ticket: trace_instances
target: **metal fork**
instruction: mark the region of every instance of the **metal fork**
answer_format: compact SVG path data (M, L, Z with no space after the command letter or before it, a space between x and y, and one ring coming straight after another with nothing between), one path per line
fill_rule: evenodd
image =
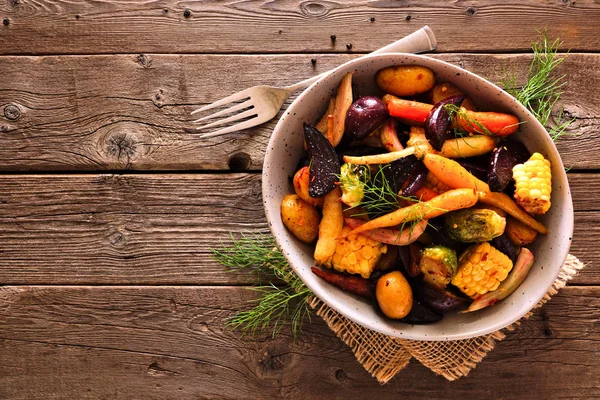
M197 123L219 118L218 120L197 127L198 130L204 130L226 124L241 121L236 124L214 131L200 134L200 138L208 138L222 135L256 126L268 121L275 117L287 98L294 92L313 83L329 72L329 71L289 86L284 87L260 86L255 86L241 91L193 111L192 115L218 107L234 103L231 107L203 117L192 122ZM433 31L426 25L417 31L389 45L370 53L374 54L395 52L418 53L434 50L436 46L436 41Z

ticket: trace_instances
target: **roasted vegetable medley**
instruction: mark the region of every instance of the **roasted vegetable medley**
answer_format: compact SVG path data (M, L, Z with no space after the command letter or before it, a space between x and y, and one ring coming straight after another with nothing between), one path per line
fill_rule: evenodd
M490 110L478 111L473 100L449 82L437 82L433 70L419 66L392 66L379 71L374 79L384 94L381 98L368 93L353 94L352 72L344 76L324 115L313 125L304 123L306 157L302 160L293 178L295 193L285 196L281 206L282 220L292 234L305 243L315 243L313 272L326 281L342 289L372 301L377 310L389 318L412 324L434 323L451 311L472 312L489 306L513 293L523 281L534 262L534 255L525 247L548 230L532 216L545 214L551 208L551 163L540 153L531 154L525 146L511 137L522 123L515 116Z

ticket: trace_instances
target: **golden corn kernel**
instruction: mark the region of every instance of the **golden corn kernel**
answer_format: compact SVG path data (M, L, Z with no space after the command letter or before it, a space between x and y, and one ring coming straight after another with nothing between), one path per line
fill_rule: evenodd
M551 183L551 164L539 153L534 153L527 162L517 165L513 168L513 177L515 181L515 199L518 204L531 214L536 215L540 215L546 213L550 207Z

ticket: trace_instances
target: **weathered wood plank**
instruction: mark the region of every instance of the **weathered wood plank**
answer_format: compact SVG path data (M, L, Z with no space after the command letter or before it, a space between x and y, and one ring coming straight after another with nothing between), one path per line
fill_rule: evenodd
M262 204L259 174L180 175L0 175L0 284L254 284L258 280L251 272L229 272L212 260L210 250L223 241L227 242L229 233L268 231ZM594 195L600 190L600 174L571 174L570 178L576 210L576 226L572 249L573 254L594 265L587 268L573 282L583 284L600 284L600 270L594 266L600 263L600 253L592 251L600 240L600 211Z
M0 82L0 109L5 111L0 117L0 170L8 171L87 170L166 170L261 169L265 147L276 121L247 131L209 140L200 140L195 134L189 113L198 106L211 102L243 88L259 84L290 84L334 67L356 56L312 55L226 56L221 55L187 56L163 55L121 55L115 56L0 57L0 71L4 79ZM558 73L569 74L562 106L577 119L571 131L575 136L562 139L559 148L567 166L580 169L600 168L600 100L595 89L600 86L600 55L571 54ZM521 77L527 76L530 55L443 54L436 57L452 62L496 81L505 67L512 69ZM318 60L315 68L310 61L314 56Z
M214 398L257 399L267 398L338 399L351 397L366 398L375 394L388 398L400 392L405 399L488 398L527 398L535 389L535 398L555 398L558 392L561 399L590 399L600 397L600 390L597 384L600 305L600 287L568 287L500 343L468 377L451 383L431 373L414 361L386 386L380 387L354 359L349 349L316 317L294 341L287 330L275 339L266 334L256 339L244 337L223 327L225 319L236 310L244 309L253 292L243 287L198 288L164 287L127 288L85 287L6 287L1 289L0 350L3 355L0 365L0 398L15 400L76 398L81 399L128 399L133 394L148 399L176 398L181 399Z
M358 0L348 1L203 1L183 2L175 0L132 2L111 0L98 3L90 0L75 2L56 0L27 1L10 0L0 5L0 15L7 20L7 25L0 26L0 53L5 54L70 54L148 52L176 53L239 52L345 52L347 43L352 43L352 51L367 52L376 49L425 25L429 25L437 34L439 51L504 51L527 50L537 30L546 27L551 35L561 37L569 49L587 51L600 51L600 39L597 34L597 22L600 17L600 5L592 0L540 2L534 0L514 1L500 5L491 0L450 3L443 1L413 1L393 2L381 0L366 3ZM338 35L334 43L330 38L331 34Z

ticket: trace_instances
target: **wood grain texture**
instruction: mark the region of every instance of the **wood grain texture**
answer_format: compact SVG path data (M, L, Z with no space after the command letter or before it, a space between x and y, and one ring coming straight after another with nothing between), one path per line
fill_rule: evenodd
M212 260L210 249L229 240L229 233L268 231L262 204L259 174L180 174L172 175L0 175L0 284L187 284L232 285L257 283L257 278L250 272L229 272ZM576 210L576 228L571 252L586 262L593 263L573 281L579 284L600 284L600 254L593 250L600 239L600 214L595 196L600 191L600 174L571 174L570 179Z
M49 287L4 287L0 292L4 309L0 316L0 350L4 356L0 367L0 397L13 400L56 399L68 398L87 399L109 398L113 400L135 398L156 399L172 398L183 399L213 398L232 399L336 399L381 397L386 398L402 393L403 399L492 398L527 398L535 390L535 398L588 399L600 397L600 389L597 384L600 305L600 287L566 287L551 301L498 345L468 377L455 382L448 382L427 370L414 361L386 386L379 386L358 364L348 348L316 317L294 341L287 330L274 340L266 334L254 339L244 337L223 327L226 318L237 310L244 309L253 292L244 287L196 288L167 287L163 288Z
M149 52L176 53L345 52L347 43L352 43L352 51L367 52L383 46L425 25L429 25L437 34L439 51L504 51L527 50L537 29L547 28L551 35L562 37L567 47L577 51L596 51L600 49L600 39L597 34L597 22L600 18L600 5L592 0L538 2L534 0L504 2L500 4L491 0L476 0L467 2L425 1L334 1L312 0L299 2L286 0L264 1L183 1L175 0L128 2L110 0L99 2L88 0L75 2L60 0L8 0L0 5L0 15L8 19L9 23L0 27L0 53L5 54L71 54ZM330 38L331 34L338 35L334 43Z
M198 139L189 114L194 109L247 87L260 84L284 85L294 83L314 74L326 71L356 56L316 55L274 55L238 56L216 55L189 56L167 55L120 55L110 56L0 57L0 72L4 78L0 84L0 171L44 171L53 170L76 171L122 170L198 170L261 169L265 148L277 120L247 131L207 140ZM576 119L570 130L571 136L562 139L558 146L566 166L577 169L600 168L600 99L596 91L600 84L600 54L571 54L557 73L568 73L568 82L561 106ZM524 82L531 56L527 55L444 54L437 57L464 67L497 82L504 68L512 69ZM315 68L310 61L314 56L318 60Z

